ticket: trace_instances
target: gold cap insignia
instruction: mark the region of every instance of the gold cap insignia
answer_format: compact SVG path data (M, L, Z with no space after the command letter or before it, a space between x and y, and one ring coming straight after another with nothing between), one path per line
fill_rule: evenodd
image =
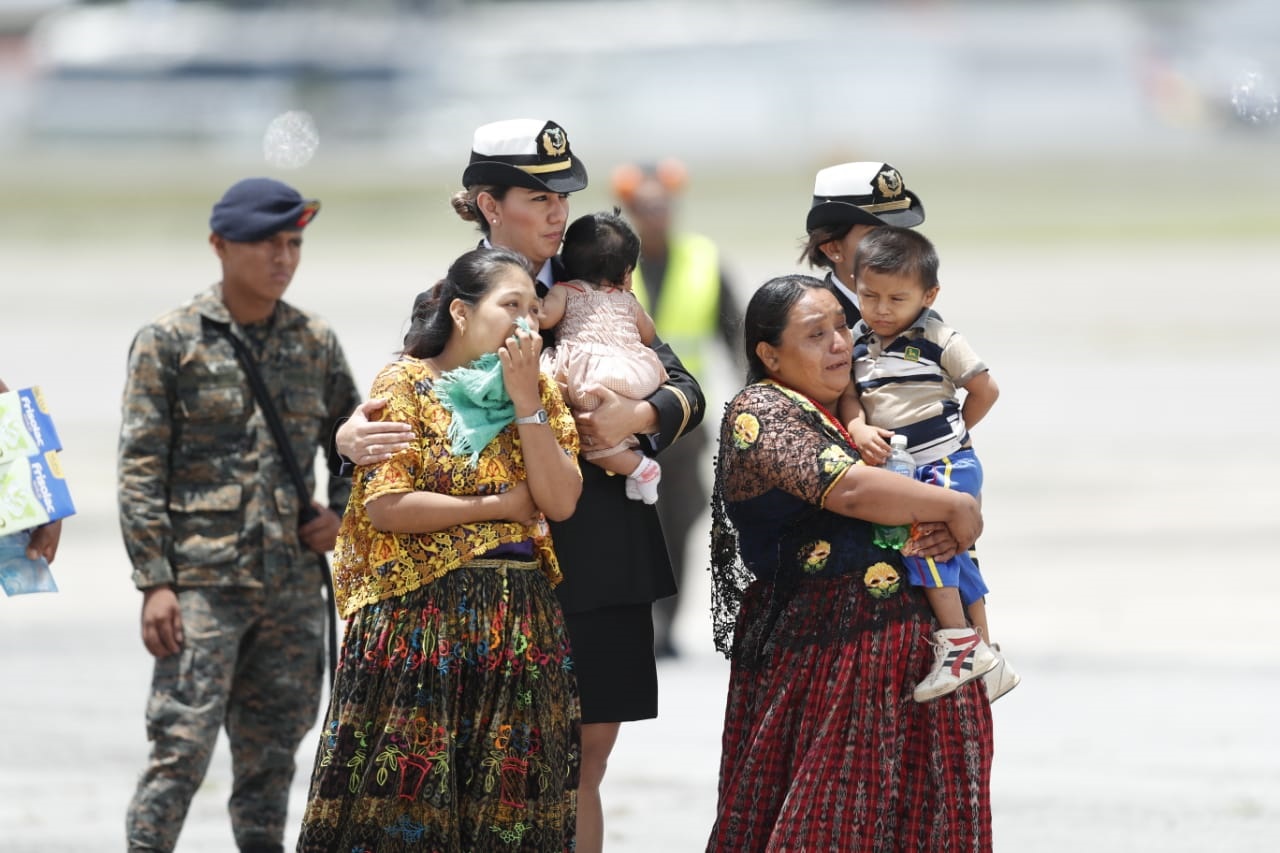
M903 193L904 187L902 179L899 173L894 169L890 168L880 172L877 178L877 186L881 194L888 198L895 198Z
M568 146L567 137L563 129L557 126L553 126L545 129L541 135L540 144L546 156L553 157L559 157L565 154Z

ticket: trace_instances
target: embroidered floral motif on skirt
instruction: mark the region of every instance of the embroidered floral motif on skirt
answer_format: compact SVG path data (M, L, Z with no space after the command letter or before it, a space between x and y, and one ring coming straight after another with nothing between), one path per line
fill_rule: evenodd
M856 575L802 580L789 594L779 613L769 613L773 586L759 581L748 588L740 611L725 722L717 820L707 847L708 851L846 851L850 853L898 853L902 851L974 853L991 850L991 817L988 805L992 747L991 715L980 678L934 703L914 703L912 689L930 668L933 652L927 638L935 626L924 598L915 588L904 591L899 607L891 607L860 589L867 581ZM758 656L739 654L753 646L762 650Z
M573 849L580 750L580 714L567 634L550 584L533 564L480 559L414 592L360 609L347 626L336 686L321 734L298 851L396 851L565 851Z

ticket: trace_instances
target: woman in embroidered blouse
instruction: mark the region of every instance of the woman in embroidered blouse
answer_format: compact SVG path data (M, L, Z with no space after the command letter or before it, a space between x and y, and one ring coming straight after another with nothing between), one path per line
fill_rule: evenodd
M383 416L413 425L413 444L383 463L358 467L334 555L335 602L348 624L331 701L318 748L298 851L491 850L565 851L573 848L580 746L578 701L562 614L552 590L561 575L543 519L561 520L572 513L581 490L576 429L556 385L540 372L535 291L524 256L502 249L476 249L460 257L427 299L418 301L402 357L379 373L371 393L388 401ZM454 448L449 426L454 417L438 396L440 376L496 352L514 417L475 457Z
M654 718L658 713L658 682L651 603L676 594L676 584L656 505L628 499L625 480L594 465L582 465L583 497L572 517L551 524L566 579L556 590L570 632L583 718L577 849L581 853L599 853L604 847L604 813L600 787L623 722ZM564 127L539 119L512 119L485 124L475 130L469 161L462 174L462 189L450 201L461 220L479 225L484 243L520 251L536 268L535 285L541 292L567 275L557 253L568 217L570 194L587 188L586 166L572 150ZM669 345L655 340L654 347L669 379L645 400L630 400L602 386L600 408L578 414L576 424L584 447L612 447L635 434L649 455L659 454L701 424L705 402L699 385ZM335 436L335 450L361 464L382 462L412 434L403 424L366 419L381 403L374 397L356 412ZM331 458L334 474L344 469Z
M716 646L732 660L724 733L717 818L707 850L984 851L991 847L989 786L992 740L989 704L978 680L933 704L914 703L911 692L934 658L927 638L936 626L921 591L903 582L900 554L873 544L872 524L916 524L910 551L943 558L973 543L982 528L976 501L861 464L854 444L831 412L849 380L852 347L843 309L828 282L797 274L769 280L755 293L744 315L749 384L729 403L722 423L713 502L713 615Z

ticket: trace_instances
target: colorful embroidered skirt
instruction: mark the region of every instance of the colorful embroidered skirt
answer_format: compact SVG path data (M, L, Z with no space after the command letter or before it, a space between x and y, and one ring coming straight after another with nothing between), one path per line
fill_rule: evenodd
M929 670L934 652L927 638L936 627L920 590L903 590L918 602L890 615L865 593L860 576L801 581L771 627L759 665L748 668L736 659L732 667L723 740L717 821L707 847L708 851L847 851L854 853L917 851L987 851L991 850L990 774L993 743L990 710L980 678L931 704L915 704L911 691ZM758 582L748 589L738 618L735 649L756 640L769 619L770 585Z
M361 609L348 624L335 686L317 752L298 850L349 853L404 851L559 851L573 850L580 751L580 705L561 611L549 584L533 563L478 559L417 591Z

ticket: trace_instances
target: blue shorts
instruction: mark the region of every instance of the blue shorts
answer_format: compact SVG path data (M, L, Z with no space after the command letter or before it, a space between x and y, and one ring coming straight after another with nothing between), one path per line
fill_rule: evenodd
M928 588L957 587L964 605L968 605L982 598L989 591L978 569L974 551L957 555L946 562L925 558L904 556L908 579L912 585ZM920 466L916 472L916 478L922 482L964 492L976 497L980 494L983 478L982 465L972 449L962 449L935 462Z

